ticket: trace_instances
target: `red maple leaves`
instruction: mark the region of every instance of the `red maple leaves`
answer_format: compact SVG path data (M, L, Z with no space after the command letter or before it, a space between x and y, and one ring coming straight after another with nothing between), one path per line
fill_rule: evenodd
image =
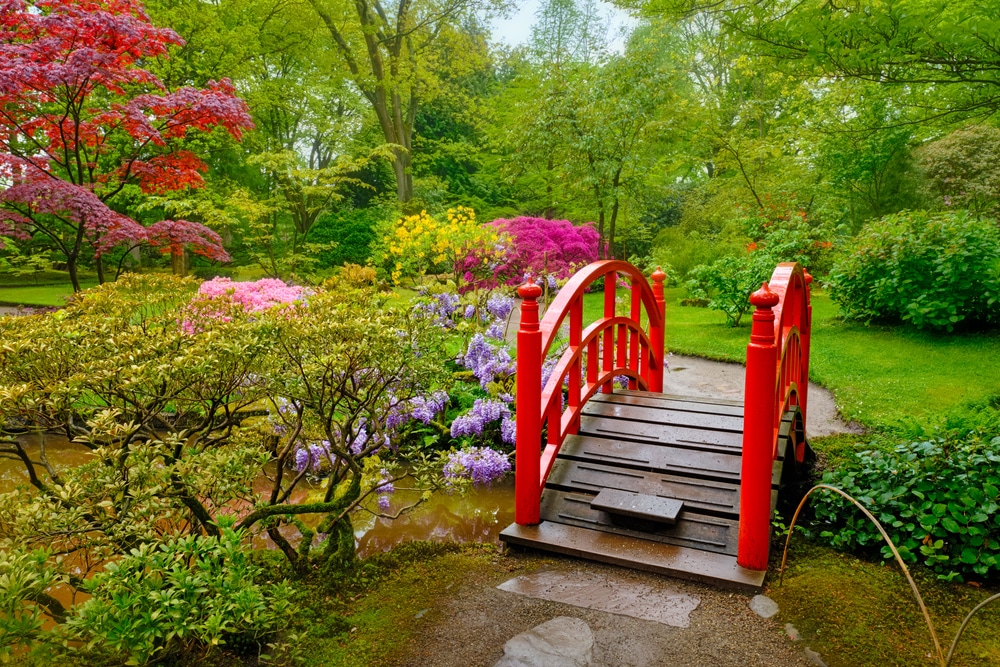
M0 216L0 236L31 232L54 237L61 231L83 229L77 237L92 244L99 254L123 239L146 239L151 244L175 248L182 243L215 258L226 257L218 236L203 226L183 221L166 221L143 232L140 224L115 212L106 205L125 185L136 184L148 195L202 186L206 164L182 145L188 134L222 128L237 140L253 125L246 104L237 97L230 81L210 82L206 88L184 87L170 92L142 63L167 55L168 46L184 44L174 31L154 26L137 0L0 0L0 172L0 177L15 185L0 194L0 204L8 210Z

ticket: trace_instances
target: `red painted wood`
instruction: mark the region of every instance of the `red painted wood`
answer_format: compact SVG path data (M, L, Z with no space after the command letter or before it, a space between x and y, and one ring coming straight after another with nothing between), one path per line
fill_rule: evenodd
M805 421L807 407L809 342L811 327L811 307L809 292L810 277L797 263L781 263L775 270L770 281L750 297L755 308L751 338L747 350L741 490L741 509L737 559L741 567L763 570L767 567L770 530L770 506L772 466L777 454L779 428L786 411L798 407ZM801 462L805 451L804 444L795 450L796 459Z
M741 507L739 527L737 561L740 566L756 570L767 570L770 512L771 473L773 459L772 416L774 412L777 348L775 341L775 315L772 309L779 304L779 297L764 283L761 289L751 296L751 302L756 308L753 317L751 339L747 349L747 367L745 379L744 428L741 475L740 503Z
M650 317L649 326L649 336L651 343L651 357L643 357L651 363L647 370L647 379L650 391L657 392L662 392L663 386L663 378L665 335L665 312L664 281L667 275L658 267L651 276L653 283L652 287L654 306L657 317Z
M541 489L537 482L539 476L541 435L541 411L540 407L542 348L542 333L539 326L537 298L543 293L540 287L529 282L519 288L518 292L522 299L520 327L518 333L518 345L516 386L517 390L517 406L515 459L516 463L515 488L515 522L520 525L534 525L540 523L540 497Z
M529 283L518 289L522 298L521 325L518 334L516 479L515 484L515 522L521 526L539 523L539 501L541 490L566 435L578 432L583 406L597 392L612 391L615 375L629 377L629 387L649 391L655 382L662 388L663 351L663 272L654 273L652 288L635 266L616 260L605 260L588 265L571 278L551 304L543 319L539 323L537 298L542 294L540 288ZM604 317L582 330L582 296L591 283L604 278ZM567 315L570 319L569 344L544 388L540 387L542 363ZM631 282L630 317L615 316L615 298L619 275ZM641 316L644 310L649 324L649 334L641 327ZM541 434L547 423L547 445L542 449ZM564 381L569 383L565 407L562 390Z

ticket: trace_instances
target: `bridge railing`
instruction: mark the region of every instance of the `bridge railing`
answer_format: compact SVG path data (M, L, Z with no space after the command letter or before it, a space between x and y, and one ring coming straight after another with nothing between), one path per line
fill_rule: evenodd
M750 341L748 345L745 384L743 449L740 497L740 516L737 560L739 565L754 570L767 570L770 533L772 470L778 452L781 424L788 411L799 410L803 424L806 418L811 317L810 289L811 277L798 263L782 263L777 266L770 280L749 298L755 308ZM801 463L805 452L804 443L795 447L794 456Z
M529 281L517 290L522 299L517 351L515 522L521 525L532 525L540 522L540 495L557 454L566 436L577 432L584 404L597 392L611 393L616 376L626 376L631 389L661 391L663 382L664 340L664 273L658 269L652 276L652 287L637 268L626 262L615 260L604 260L589 265L574 275L560 291L539 323L538 300L543 290ZM583 329L583 295L592 284L603 278L603 316ZM568 343L542 387L543 363L568 316L569 320ZM628 282L629 316L616 316L616 298L620 278ZM644 311L648 322L648 331L641 326ZM546 442L542 450L543 431Z

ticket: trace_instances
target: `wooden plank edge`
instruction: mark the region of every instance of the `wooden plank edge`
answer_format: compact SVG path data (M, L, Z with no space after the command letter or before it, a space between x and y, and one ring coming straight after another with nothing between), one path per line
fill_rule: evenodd
M766 572L751 570L738 566L734 556L702 551L686 547L658 543L588 530L584 528L548 522L535 526L521 526L513 523L500 533L500 540L506 543L615 565L699 582L742 593L755 594L762 590Z

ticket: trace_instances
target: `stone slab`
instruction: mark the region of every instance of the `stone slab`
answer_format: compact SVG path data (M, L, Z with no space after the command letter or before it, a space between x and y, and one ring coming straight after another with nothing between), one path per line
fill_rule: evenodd
M690 625L690 614L699 606L700 598L663 587L656 589L650 586L621 577L582 571L557 572L543 571L517 577L501 584L498 589L527 596L660 623L671 626L685 628Z

